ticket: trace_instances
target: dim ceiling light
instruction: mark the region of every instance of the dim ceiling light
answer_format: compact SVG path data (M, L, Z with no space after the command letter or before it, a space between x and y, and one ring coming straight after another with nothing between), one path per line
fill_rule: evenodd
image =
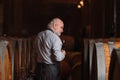
M78 3L77 8L81 8L81 5L79 4Z
M79 2L81 6L84 6L84 2L82 1Z

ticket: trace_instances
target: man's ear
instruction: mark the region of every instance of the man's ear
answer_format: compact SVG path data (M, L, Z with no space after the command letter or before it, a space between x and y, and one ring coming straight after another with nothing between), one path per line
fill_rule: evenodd
M55 29L57 26L56 22L55 24L54 22L53 28Z

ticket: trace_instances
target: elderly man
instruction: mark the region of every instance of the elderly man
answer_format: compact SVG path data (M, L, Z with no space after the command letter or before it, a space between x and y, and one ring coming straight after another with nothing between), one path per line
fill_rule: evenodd
M59 62L63 60L65 57L66 51L62 49L62 42L60 38L59 37L63 31L64 25L63 21L59 18L56 18L52 19L48 25L48 27L45 31L41 31L40 34L39 32L35 40L35 47L36 59L37 63L36 70L36 75L35 80L61 80L60 75L60 64Z

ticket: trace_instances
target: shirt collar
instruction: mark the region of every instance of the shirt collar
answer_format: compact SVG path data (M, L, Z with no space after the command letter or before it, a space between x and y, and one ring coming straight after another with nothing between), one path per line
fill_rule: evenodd
M48 28L46 29L49 30L53 32L54 34L54 31L52 29Z

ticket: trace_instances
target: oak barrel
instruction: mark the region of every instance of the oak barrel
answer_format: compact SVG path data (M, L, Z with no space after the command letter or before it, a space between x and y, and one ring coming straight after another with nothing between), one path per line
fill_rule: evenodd
M61 68L63 80L77 80L81 79L81 75L82 77L81 73L82 74L81 68L82 62L82 58L81 53L76 51L77 52L73 51L69 51L71 52L67 52L65 59L61 62Z
M65 35L61 35L60 37L63 43L63 46L66 51L73 51L75 46L75 40L73 36Z
M8 42L4 40L1 40L0 43L0 80L12 80L12 75L11 72L12 74L11 66L11 62L10 55L8 51Z
M33 45L31 39L32 38L26 38L28 39L22 38L10 37L6 38L6 37L2 40L0 40L0 80L26 80L29 75L30 71L31 71L32 61L31 62L32 56Z
M115 48L112 52L110 64L109 75L109 80L120 80L120 48Z
M115 40L111 39L113 40L109 39L95 39L94 42L94 46L92 56L92 58L90 58L92 62L91 67L91 69L90 80L110 80L108 78L109 74L109 70L111 58L111 54L114 48L119 47L120 47L120 40L118 39L113 39Z

